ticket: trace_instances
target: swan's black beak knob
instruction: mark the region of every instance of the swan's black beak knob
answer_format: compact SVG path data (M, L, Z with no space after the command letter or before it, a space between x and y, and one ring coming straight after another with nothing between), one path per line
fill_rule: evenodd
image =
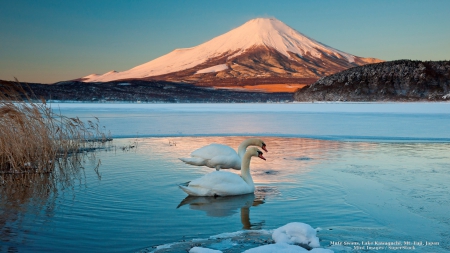
M262 152L258 151L258 157L264 160L266 160L264 157Z
M268 152L268 150L266 148L266 144L263 143L261 148L266 152Z

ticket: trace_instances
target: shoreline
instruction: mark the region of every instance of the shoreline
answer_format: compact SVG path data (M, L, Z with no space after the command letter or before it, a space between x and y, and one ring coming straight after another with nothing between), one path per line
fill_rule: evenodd
M85 102L49 102L49 106L60 106L60 108L69 108L71 109L89 107L94 107L100 109L134 109L164 109L172 111L187 112L228 112L232 113L249 112L276 112L317 113L383 113L420 114L450 114L450 102L332 102L310 103L291 102L291 103L196 103L127 103L121 102L107 103ZM205 108L205 104L209 106Z

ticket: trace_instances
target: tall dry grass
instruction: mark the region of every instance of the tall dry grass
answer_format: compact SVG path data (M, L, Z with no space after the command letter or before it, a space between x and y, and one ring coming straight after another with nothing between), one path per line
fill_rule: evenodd
M95 152L89 152L105 146L110 139L105 133L100 130L98 119L84 123L78 118L69 118L55 112L44 99L38 100L28 86L23 86L18 82L10 82L0 81L0 235L0 245L4 241L15 240L22 235L20 222L26 217L40 215L50 218L56 205L56 201L61 189L73 189L76 185L86 181L84 171L85 166L92 167L100 178L98 171L100 160L95 157ZM4 250L1 245L0 251ZM10 224L19 224L15 226Z
M112 139L99 129L98 120L85 123L78 118L70 118L57 113L42 99L37 101L30 88L22 86L19 82L0 81L0 174L55 173L55 167L63 167L77 162L79 152L93 149ZM64 174L66 171L57 171Z

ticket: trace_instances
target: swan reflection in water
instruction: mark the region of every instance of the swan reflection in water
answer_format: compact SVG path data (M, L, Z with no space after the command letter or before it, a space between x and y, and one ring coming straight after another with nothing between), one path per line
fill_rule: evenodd
M259 205L264 203L264 198L257 197L252 193L249 194L233 196L215 197L206 197L188 196L180 202L180 204L176 207L179 208L185 205L189 205L189 208L193 210L197 210L206 212L206 215L212 217L222 217L231 216L239 211L240 211L241 222L243 226L243 229L260 229L264 225L264 221L253 223L250 222L250 207Z

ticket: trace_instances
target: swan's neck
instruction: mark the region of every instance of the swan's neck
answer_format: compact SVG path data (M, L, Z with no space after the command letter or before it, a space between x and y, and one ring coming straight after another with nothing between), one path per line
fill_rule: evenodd
M239 157L243 158L245 154L247 147L251 145L257 145L256 140L258 139L251 138L246 140L245 140L239 145L238 149L238 153Z
M255 185L254 184L253 180L250 173L250 162L252 155L248 153L246 154L245 154L242 160L241 167L241 176L246 183L251 186Z

